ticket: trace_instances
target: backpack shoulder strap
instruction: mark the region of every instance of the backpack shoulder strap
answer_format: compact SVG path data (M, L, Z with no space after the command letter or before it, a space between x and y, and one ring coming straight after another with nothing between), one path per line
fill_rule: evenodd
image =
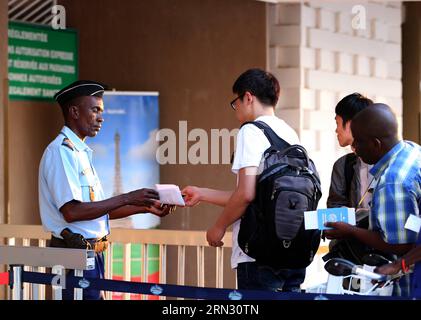
M345 157L344 174L346 191L346 195L349 197L351 190L351 185L353 177L355 172L354 167L355 163L356 165L357 157L355 153L348 153Z
M268 140L271 145L272 146L280 150L286 149L287 148L291 146L290 144L283 139L278 136L269 125L262 121L252 121L250 122L245 122L240 128L247 124L252 124L254 125L263 131Z

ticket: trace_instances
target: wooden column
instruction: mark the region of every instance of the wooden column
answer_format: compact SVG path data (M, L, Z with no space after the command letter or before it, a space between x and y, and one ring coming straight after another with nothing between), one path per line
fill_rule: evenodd
M421 142L421 54L421 3L416 2L412 3L404 3L404 9L405 15L404 22L402 26L402 73L403 95L403 138L409 140L419 143Z
M7 170L7 127L7 122L8 90L8 73L7 69L8 55L8 36L7 38L8 31L8 4L7 0L0 0L0 223L7 223L7 183L8 179Z

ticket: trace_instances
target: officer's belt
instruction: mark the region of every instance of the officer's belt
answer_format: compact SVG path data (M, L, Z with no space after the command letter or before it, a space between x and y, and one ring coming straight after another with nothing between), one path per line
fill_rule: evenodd
M100 253L104 251L108 248L108 241L106 237L104 237L100 239L85 239L87 243L86 247L76 246L70 246L62 239L52 236L51 240L50 241L50 247L67 248L85 249L89 250L93 250L97 253Z

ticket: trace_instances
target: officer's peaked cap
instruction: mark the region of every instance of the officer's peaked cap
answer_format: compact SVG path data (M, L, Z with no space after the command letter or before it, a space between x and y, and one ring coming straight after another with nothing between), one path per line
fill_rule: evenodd
M72 99L83 96L97 96L101 97L106 89L106 85L102 84L98 82L87 80L81 80L74 82L66 87L57 92L54 96L54 99L62 106Z

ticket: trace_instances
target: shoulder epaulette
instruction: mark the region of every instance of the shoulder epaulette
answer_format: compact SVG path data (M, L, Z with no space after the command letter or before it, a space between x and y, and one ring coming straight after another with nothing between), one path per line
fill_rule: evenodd
M66 138L64 139L63 140L62 145L63 145L69 148L73 151L74 151L75 147L73 143L72 143L70 139Z

